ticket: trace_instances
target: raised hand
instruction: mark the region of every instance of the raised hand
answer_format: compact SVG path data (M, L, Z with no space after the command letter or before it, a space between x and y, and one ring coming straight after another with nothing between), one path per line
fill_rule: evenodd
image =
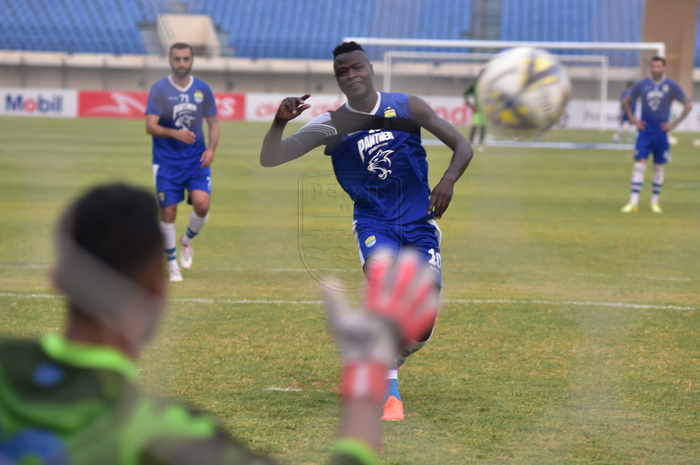
M281 103L276 114L275 118L285 122L289 121L297 117L311 106L305 102L312 94L306 94L300 97L286 97Z

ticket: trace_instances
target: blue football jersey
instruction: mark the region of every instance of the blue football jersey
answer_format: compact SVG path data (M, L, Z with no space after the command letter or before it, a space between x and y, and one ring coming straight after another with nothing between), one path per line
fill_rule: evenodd
M632 94L632 88L630 88L623 91L620 96L620 101L624 100L625 97ZM629 105L632 113L634 115L636 110L637 98L633 98Z
M153 164L167 164L172 165L192 163L200 158L206 148L203 130L203 119L217 115L217 109L214 97L208 85L202 81L193 77L188 87L182 89L173 83L171 75L156 82L151 88L145 113L160 116L159 124L164 127L174 129L187 129L194 133L196 138L195 142L189 145L174 138L153 137Z
M642 99L642 106L641 119L647 123L645 131L661 131L660 127L661 123L668 122L670 114L671 107L673 100L683 101L686 97L679 85L665 77L661 82L656 83L650 78L646 78L636 83L632 89L631 96L636 100L640 95Z
M343 136L337 145L332 148L331 154L333 167L339 183L355 203L354 219L369 219L395 222L406 224L423 221L432 218L432 214L428 215L429 199L431 191L428 181L428 167L425 150L421 144L421 133L410 133L397 130L377 129L375 130L364 130ZM379 99L372 114L413 120L407 95L395 93L379 93ZM345 103L345 107L351 111L355 111Z

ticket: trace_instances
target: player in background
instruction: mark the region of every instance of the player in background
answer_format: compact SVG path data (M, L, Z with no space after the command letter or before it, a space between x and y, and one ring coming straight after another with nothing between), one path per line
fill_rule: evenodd
M620 210L625 213L638 212L639 197L643 184L649 154L653 153L654 168L651 203L651 210L655 213L663 213L659 203L659 197L663 186L664 176L664 165L670 161L668 133L680 124L692 109L692 101L685 95L680 86L665 76L665 62L664 58L656 56L651 59L650 66L651 77L646 78L636 83L629 94L622 101L623 107L630 121L639 129L634 156L635 161L633 169L631 185L631 195L629 203ZM681 115L671 123L669 119L671 107L674 99L684 104L684 109ZM629 104L641 96L642 101L641 120L636 118Z
M625 90L620 95L621 110L620 121L620 126L618 132L613 137L614 142L621 143L623 139L623 132L625 135L624 141L628 143L632 141L636 127L631 122L622 104L622 102L626 96L631 94L634 81L627 81ZM636 99L630 102L630 107L632 114L636 114Z
M486 120L481 110L478 98L478 80L483 73L483 68L479 73L475 82L470 87L466 89L463 95L465 102L471 109L473 114L471 131L470 132L469 141L472 146L476 145L477 140L476 139L477 129L479 132L479 136L477 150L481 152L484 150L484 146L486 130Z
M374 71L367 55L358 43L349 42L338 45L333 52L335 78L341 90L349 101L336 111L322 114L305 125L295 134L282 140L285 125L311 106L304 102L310 95L284 98L263 143L260 159L262 165L268 167L277 166L300 157L317 147L325 145L325 153L330 156L338 182L355 203L353 227L361 261L365 275L376 259L375 251L389 249L396 257L403 247L410 246L421 252L424 262L433 270L436 287L441 287L440 230L435 221L444 214L452 199L454 185L466 169L473 156L473 150L464 137L450 124L438 116L426 102L417 97L398 93L381 93L375 90L372 78ZM428 167L425 150L421 144L420 128L428 130L453 151L450 165L432 192L428 183ZM397 384L397 371L406 358L424 346L432 334L432 327L411 350L403 353L387 375L388 382L383 420L402 420L404 416L402 403Z
M194 60L192 48L185 43L176 43L170 47L169 58L172 74L158 81L151 87L146 110L146 132L153 136L153 171L161 214L161 227L169 269L170 281L182 281L182 275L176 260L176 235L175 224L177 213L177 204L184 200L184 191L188 190L188 201L193 207L186 232L181 238L180 265L186 269L191 268L193 257L192 241L208 220L211 190L211 174L210 167L214 160L215 151L219 137L219 126L215 99L208 85L190 74ZM202 120L207 121L210 146L206 147Z
M158 205L151 194L122 184L97 187L76 201L62 217L57 239L57 260L52 270L53 283L66 295L67 323L64 332L48 334L37 340L0 340L0 428L0 464L62 464L85 465L98 463L124 465L272 465L274 460L254 455L224 433L206 413L192 411L179 403L139 392L135 361L157 328L167 299L167 277L163 264L163 240L158 223ZM395 273L382 280L373 280L363 304L364 312L351 311L337 294L325 292L326 314L343 359L343 416L340 439L335 445L330 465L377 465L382 441L380 416L386 367L396 358L398 351L431 325L437 311L438 293L414 256L407 254L400 259Z

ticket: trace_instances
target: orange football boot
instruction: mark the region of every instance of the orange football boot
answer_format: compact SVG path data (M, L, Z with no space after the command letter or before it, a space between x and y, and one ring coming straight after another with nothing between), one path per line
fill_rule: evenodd
M390 396L384 405L383 410L384 413L380 420L393 421L400 421L404 419L404 414L402 401L394 396Z

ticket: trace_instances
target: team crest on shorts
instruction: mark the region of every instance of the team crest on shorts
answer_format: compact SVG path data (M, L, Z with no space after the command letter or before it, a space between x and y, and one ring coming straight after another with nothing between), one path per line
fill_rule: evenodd
M158 195L159 200L162 202L165 200L165 194L163 192L159 192Z
M373 235L372 235L365 240L365 244L367 247L371 247L375 245L376 243L376 237Z
M196 90L194 94L194 99L196 103L201 103L203 100L203 92L199 90Z

